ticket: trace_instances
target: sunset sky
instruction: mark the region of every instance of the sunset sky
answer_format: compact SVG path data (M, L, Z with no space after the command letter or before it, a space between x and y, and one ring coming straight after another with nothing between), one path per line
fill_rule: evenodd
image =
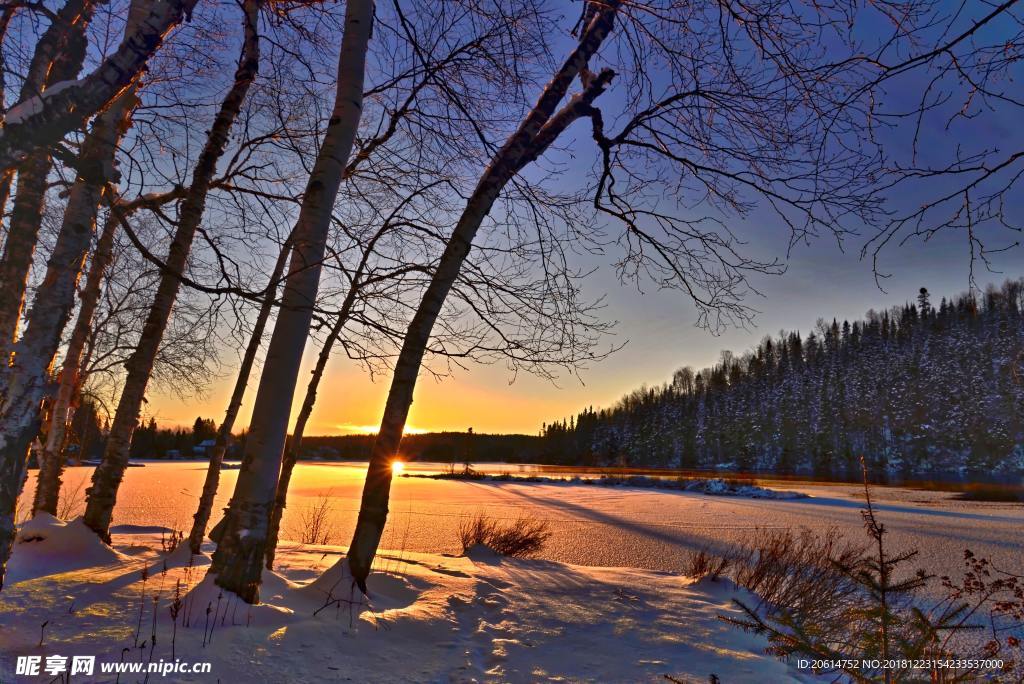
M927 287L937 299L966 290L968 283L968 261L962 238L952 233L926 246L909 246L889 252L884 266L893 273L882 292L875 286L869 262L858 260L857 246L851 243L844 253L826 240L795 249L784 276L763 278L757 283L765 297L750 300L759 311L754 329L731 329L716 337L693 326L694 308L676 292L637 292L635 288L619 286L611 272L599 272L590 280L592 294L608 293L607 318L618 321L617 334L607 340L608 344L626 342L626 347L582 373L580 378L564 376L558 385L522 374L513 382L503 366L472 366L441 382L421 375L408 430L463 430L536 433L544 421L565 417L588 405L605 406L642 384L664 383L679 366L703 367L717 361L723 348L743 352L765 335L784 329L810 330L819 316L861 317L868 308L881 308L912 300L921 286ZM330 364L307 434L339 434L376 431L390 378L382 376L372 382L355 364L339 355ZM234 378L228 366L206 396L185 402L163 394L151 395L148 410L160 423L189 426L199 414L220 421ZM981 283L1022 276L1018 253L996 262L1004 274L979 273ZM309 346L292 415L297 411L317 350ZM771 252L770 237L747 236L751 249L761 253ZM251 399L243 409L242 424L246 422Z
M749 304L759 311L752 329L731 329L716 337L694 326L696 308L679 292L619 284L611 265L618 255L611 252L579 266L596 267L583 294L592 299L606 295L605 319L618 322L615 333L604 341L607 346L626 344L619 352L575 376L564 375L557 384L520 374L513 384L505 367L472 365L441 382L421 373L408 430L463 430L536 433L543 422L566 417L587 406L607 406L639 385L663 383L680 366L704 367L717 361L723 348L740 353L779 329L809 331L819 317L857 319L870 308L879 309L913 300L922 285L932 292L935 300L965 291L969 284L969 244L963 229L944 230L925 243L892 244L882 255L879 270L893 274L877 288L870 261L858 258L868 230L839 247L831 236L823 236L787 253L789 234L774 216L758 207L744 219L729 218L728 225L745 244L744 255L759 258L780 258L789 265L785 275L755 278L751 283L765 296L749 298ZM372 381L359 367L339 354L334 356L306 434L324 435L376 431L390 379L386 374ZM986 112L985 117L923 120L923 138L935 142L916 151L918 163L946 165L955 152L1014 150L1024 144L1024 129L1006 112ZM212 383L206 396L187 401L151 392L146 411L160 423L190 426L197 415L221 421L235 375L227 354L220 378ZM1024 275L1020 236L1015 231L990 227L980 236L991 250L1017 243L1017 248L991 255L994 274L975 264L975 279L980 286ZM875 132L892 158L910 160L913 131L907 122ZM925 200L914 187L900 188L893 194L891 208L913 210ZM293 418L299 407L318 349L308 344L293 407ZM906 89L895 83L891 93L894 107L911 107L922 83L907 83ZM557 159L567 169L566 182L577 180L571 170L584 174L592 161L581 156ZM1024 205L1018 192L1007 195L1007 216L1021 216ZM587 130L570 130L578 140L566 143L565 148L591 149ZM238 423L247 424L255 377ZM947 189L934 183L928 190L930 199Z

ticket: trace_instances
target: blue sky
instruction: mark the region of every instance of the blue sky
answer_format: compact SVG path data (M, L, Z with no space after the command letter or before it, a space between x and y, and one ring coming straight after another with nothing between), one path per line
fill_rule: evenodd
M747 243L745 254L756 258L775 257L786 260L787 272L780 276L754 277L751 282L764 296L752 296L747 302L760 312L748 329L728 329L716 336L694 326L697 310L679 291L658 291L648 283L621 285L610 265L616 255L587 258L587 265L599 266L583 290L589 298L606 297L605 319L619 321L616 331L605 343L626 345L609 358L581 372L581 378L565 376L556 384L520 374L511 386L509 372L500 365L471 366L440 383L422 376L410 417L411 429L474 429L481 432L536 432L543 421L569 416L587 405L606 406L639 385L665 382L679 366L705 367L717 361L723 348L742 352L779 329L809 331L819 317L854 320L871 308L880 309L912 300L920 287L927 287L935 299L960 293L969 287L970 254L966 231L956 228L942 231L929 240L890 245L881 255L879 270L892 274L878 288L870 259L860 259L860 250L871 230L846 240L841 250L832 237L825 234L808 245L798 244L787 254L789 235L774 215L759 207L745 217L727 220L736 235ZM951 99L923 120L917 159L926 164L943 164L958 154L988 150L1000 153L1024 149L1020 107L1003 102L995 109L975 100L970 117L951 117L963 103L964 85L948 78L938 84ZM373 430L379 418L390 378L380 376L374 383L349 361L338 356L331 367L308 433L321 434ZM150 405L158 420L189 425L197 413L219 419L231 382L217 382L209 395L191 405L159 396ZM928 199L958 187L953 177L900 186L889 198L893 211L911 211ZM1019 248L992 256L992 265L999 273L989 273L981 263L975 263L975 279L980 286L1024 275L1024 252ZM904 120L877 132L889 159L909 163L914 120ZM927 73L916 73L890 84L887 96L890 108L907 109L926 83ZM989 248L1007 245L1020 235L991 224L978 229ZM586 173L593 158L581 153L571 160L556 152L553 161L566 161L566 183ZM568 134L577 140L564 146L593 153L586 124L578 123ZM1023 202L1019 192L1007 194L1006 215L1020 222ZM1007 25L994 25L981 37L988 41L1006 31ZM315 359L316 349L307 348L306 369ZM1018 64L1003 76L1022 76ZM980 3L970 8L974 13L988 11ZM996 86L1013 90L1011 80Z

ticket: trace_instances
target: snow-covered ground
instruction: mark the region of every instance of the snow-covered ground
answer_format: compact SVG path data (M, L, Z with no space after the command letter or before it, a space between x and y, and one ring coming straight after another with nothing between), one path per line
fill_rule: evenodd
M264 605L255 611L225 598L206 585L192 593L189 629L180 624L174 652L180 660L211 661L211 675L152 675L148 681L234 682L383 681L665 681L663 675L704 683L713 672L724 682L788 681L802 673L763 654L764 642L723 623L717 616L730 613L733 591L726 583L692 583L682 574L688 549L739 543L765 529L837 527L855 539L862 539L860 488L847 484L770 483L771 488L804 492L809 498L789 500L755 499L626 486L604 487L567 483L481 482L396 478L389 521L369 609L340 602L318 612L334 579L318 579L342 556L341 546L302 548L286 542L279 556L279 574L265 578ZM186 530L206 469L199 462L153 462L128 470L115 516L114 549L102 546L78 524L31 522L16 550L0 600L0 682L34 681L13 675L17 655L93 655L103 659L147 660L153 603L140 600L143 567L149 568L146 596L160 591L154 661L171 660L169 602L177 580L192 588L205 574L206 557L173 556L165 574L159 554L161 531ZM1024 505L956 501L947 493L876 487L876 507L895 547L920 549L919 563L937 574L959 575L964 547L1010 571L1024 573ZM346 544L352 531L366 464L315 463L298 466L283 526L285 538L297 538L303 514L326 496L333 544ZM459 558L458 524L479 513L506 520L527 517L549 521L552 536L539 561L500 560L485 553ZM65 478L71 515L76 505L75 489L91 475L91 468L71 468ZM216 506L221 507L232 490L237 471L227 470ZM144 682L144 676L122 675L120 682ZM71 682L115 681L98 675ZM134 648L137 628L147 648Z
M0 595L0 682L66 681L53 676L19 677L15 672L17 656L39 656L44 669L47 656L95 656L94 675L73 675L71 682L113 682L117 675L100 673L103 662L210 662L210 674L151 674L148 682L404 682L665 681L666 673L682 681L707 682L713 673L724 682L778 682L802 680L801 673L763 654L765 643L726 624L717 616L737 613L731 598L754 599L724 582L694 582L676 574L631 568L586 567L541 560L506 560L478 546L465 557L408 552L383 552L369 581L370 601L353 606L348 581L340 575L342 548L285 546L279 554L278 573L265 573L261 605L252 609L203 580L208 558L190 556L184 548L165 557L160 554L160 530L153 527L115 527L113 549L103 546L78 520L67 524L46 516L25 526L14 554L9 582ZM169 612L179 586L182 603L175 623ZM143 674L121 674L120 682L148 681Z

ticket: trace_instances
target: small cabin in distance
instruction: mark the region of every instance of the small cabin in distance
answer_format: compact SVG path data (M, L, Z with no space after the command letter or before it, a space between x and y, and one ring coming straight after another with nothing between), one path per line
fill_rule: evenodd
M206 456L211 453L215 444L215 439L206 439L193 447L192 451L194 456Z

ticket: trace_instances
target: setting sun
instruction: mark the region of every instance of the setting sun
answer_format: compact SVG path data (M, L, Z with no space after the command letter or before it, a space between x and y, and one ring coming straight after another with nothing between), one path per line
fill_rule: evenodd
M394 475L401 475L404 471L405 467L405 463L399 460L391 461L391 469Z

